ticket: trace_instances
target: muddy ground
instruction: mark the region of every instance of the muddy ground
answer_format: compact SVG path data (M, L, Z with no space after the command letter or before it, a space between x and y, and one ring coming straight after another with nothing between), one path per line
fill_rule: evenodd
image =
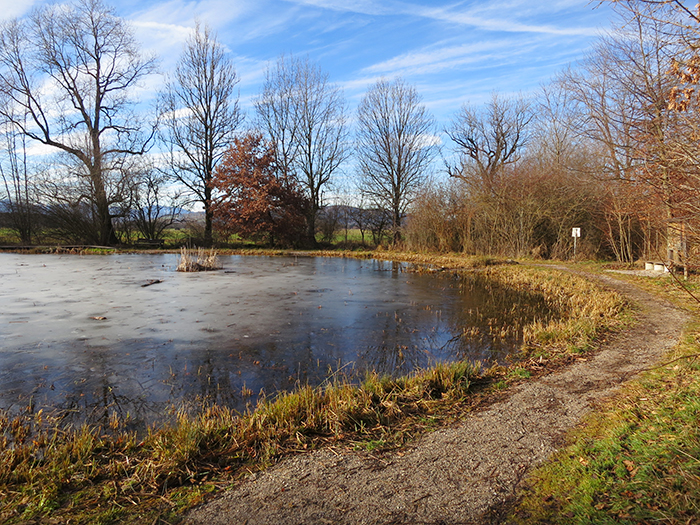
M690 315L630 284L609 276L599 277L605 285L620 291L640 306L639 322L629 329L608 339L597 352L547 376L523 383L513 388L509 397L478 412L466 414L459 423L424 436L409 448L381 455L331 448L287 459L265 472L250 478L212 502L191 512L183 522L189 525L254 524L286 525L295 524L463 524L500 523L503 504L511 499L526 472L549 457L561 445L565 432L574 426L604 398L613 394L620 385L656 362L676 344Z

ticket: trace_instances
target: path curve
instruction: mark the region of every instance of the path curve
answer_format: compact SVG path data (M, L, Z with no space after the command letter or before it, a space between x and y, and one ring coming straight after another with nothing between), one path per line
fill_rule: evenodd
M248 525L379 524L465 524L490 523L498 519L492 510L497 509L512 495L527 470L543 461L555 452L564 434L591 410L596 401L613 393L621 383L657 361L676 344L689 317L687 313L629 283L604 275L591 277L624 294L640 306L639 321L631 328L610 338L596 354L535 381L525 382L513 388L508 399L466 416L455 425L425 435L409 448L378 457L362 452L323 450L287 459L265 472L245 481L219 498L191 512L183 522L188 525L244 524Z

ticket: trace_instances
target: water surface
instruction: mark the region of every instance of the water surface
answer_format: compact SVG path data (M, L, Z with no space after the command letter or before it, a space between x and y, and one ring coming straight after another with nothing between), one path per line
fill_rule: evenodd
M115 411L145 423L161 420L166 407L215 401L242 411L262 390L269 394L307 383L318 384L336 374L359 377L368 369L397 376L437 362L468 358L479 360L503 359L518 337L494 338L489 335L512 322L513 314L521 319L547 315L539 301L510 295L462 278L412 273L397 263L337 258L222 257L223 271L186 274L175 272L176 254L125 254L100 256L0 254L0 408L17 409L26 406L64 408L93 420ZM499 316L498 309L510 311ZM464 330L477 325L480 330Z

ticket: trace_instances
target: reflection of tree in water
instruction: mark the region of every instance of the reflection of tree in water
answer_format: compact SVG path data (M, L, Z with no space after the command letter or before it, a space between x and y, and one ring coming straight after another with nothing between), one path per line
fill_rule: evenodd
M547 321L557 314L548 311L542 296L525 291L515 292L479 273L456 278L445 274L426 277L403 271L397 264L372 264L371 271L387 271L386 277L375 282L376 289L365 289L368 299L354 295L346 300L326 288L309 290L315 295L325 294L322 310L294 318L287 332L270 339L244 339L242 327L203 340L144 338L124 339L103 348L80 343L68 349L69 361L27 365L22 351L5 361L11 369L6 376L14 382L2 399L3 408L9 403L21 408L32 398L37 408L54 407L64 410L67 418L76 422L109 423L115 416L129 421L134 427L159 424L172 419L178 410L196 414L212 402L242 411L255 402L262 388L268 396L306 384L313 386L341 379L358 380L369 370L396 376L443 361L459 360L500 361L522 341L522 327L535 320ZM378 286L391 280L400 286Z
M156 403L149 402L145 396L129 396L117 393L114 387L110 385L104 379L102 386L91 392L78 392L67 394L65 403L56 407L56 412L60 414L64 421L77 425L82 423L97 424L107 427L118 421L128 429L143 429L149 424L155 421L162 421L163 407Z
M480 273L475 273L464 277L460 283L461 294L480 294L481 301L479 308L469 308L463 311L461 316L456 319L461 335L465 348L472 344L482 348L485 342L492 350L493 356L504 358L506 354L513 351L522 341L523 327L535 321L547 322L560 314L550 310L542 294L514 290Z
M429 350L421 348L416 345L397 345L391 346L374 346L368 347L365 351L358 353L358 360L356 368L360 371L369 371L373 370L380 374L385 374L395 376L403 375L424 366L426 362L431 361L432 356Z
M385 337L390 331L393 337L387 344L368 347L358 354L358 369L364 371L373 370L381 374L398 375L405 374L417 369L431 366L437 362L467 359L486 363L503 362L522 342L523 327L536 320L548 321L558 314L549 310L541 294L516 291L498 283L479 273L459 277L456 284L465 300L463 304L448 315L444 315L442 310L435 311L440 319L431 327L420 327L421 343L412 342L408 336L412 329L404 325L399 314L395 313L395 324L384 329Z

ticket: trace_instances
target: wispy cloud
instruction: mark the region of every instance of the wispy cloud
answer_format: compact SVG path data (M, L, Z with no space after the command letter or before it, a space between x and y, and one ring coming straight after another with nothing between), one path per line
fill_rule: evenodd
M337 11L355 13L376 16L401 14L403 5L401 2L389 1L357 0L285 0L289 2L306 6L310 6Z
M517 42L511 40L504 39L500 40L492 40L454 46L436 44L416 51L412 51L372 65L365 68L365 72L390 76L397 75L407 76L437 73L444 70L477 63L491 63L504 60L513 61L520 55L531 49L532 45L521 40Z
M598 28L578 25L566 27L561 27L549 24L532 24L520 21L505 13L520 13L517 9L507 9L502 6L497 17L488 17L480 16L470 9L460 11L454 8L427 8L417 7L412 9L412 13L430 19L456 24L465 25L478 29L493 32L524 33L531 33L564 36L595 36L598 32ZM494 12L494 6L490 5L489 13Z
M169 0L166 2L145 4L149 7L133 13L133 18L139 21L150 21L165 24L191 26L194 20L199 19L216 29L223 27L245 14L255 7L255 3L248 0L240 0L232 3L226 0L201 0L197 1L177 0Z
M521 0L516 0L497 2L486 2L460 3L442 7L427 7L411 3L391 0L380 2L360 0L286 0L293 3L335 11L348 12L374 16L386 16L409 15L454 24L464 25L485 31L580 36L596 36L597 28L578 24L576 20L565 27L549 24L540 24L526 23L523 19L538 15L555 13L580 4L567 0L543 3Z
M243 1L232 3L222 0L204 0L198 1L176 0L170 0L166 2L146 4L146 7L126 15L136 29L139 38L144 44L146 48L151 49L166 58L173 53L174 48L181 46L189 35L197 20L209 26L215 31L225 30L231 24L248 13L251 8L251 2Z
M486 100L494 89L502 93L520 90L531 91L589 48L601 26L610 23L610 9L606 2L599 10L580 0L550 0L546 2L527 0L234 0L106 0L133 25L143 49L160 57L161 72L172 72L196 20L211 27L227 50L240 76L241 106L250 113L253 101L263 85L265 69L282 54L306 56L319 63L344 90L349 104L352 108L378 78L401 76L418 88L426 105L444 122L462 103ZM27 13L35 3L76 1L72 0L0 0L0 19ZM137 97L147 102L162 85L163 76L146 79Z

